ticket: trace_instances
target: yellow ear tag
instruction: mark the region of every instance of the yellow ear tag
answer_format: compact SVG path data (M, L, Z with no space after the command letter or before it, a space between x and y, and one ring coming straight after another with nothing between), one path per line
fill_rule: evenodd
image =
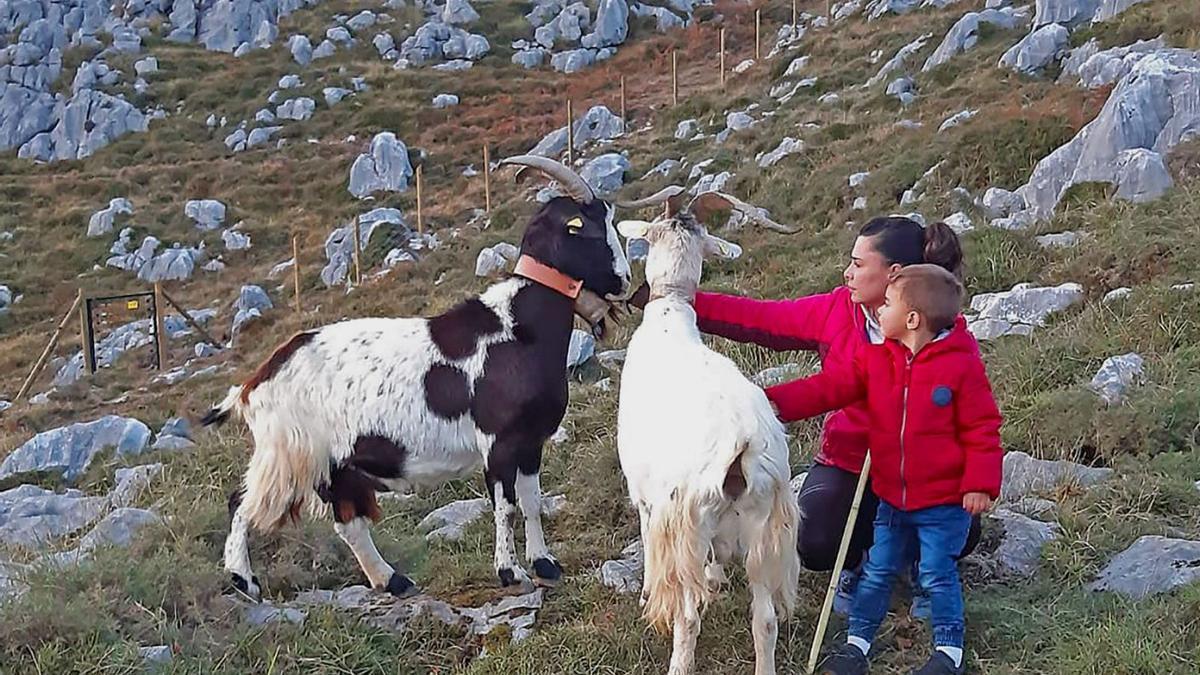
M583 225L582 219L578 217L574 217L566 222L566 226L570 234L577 234L582 229Z

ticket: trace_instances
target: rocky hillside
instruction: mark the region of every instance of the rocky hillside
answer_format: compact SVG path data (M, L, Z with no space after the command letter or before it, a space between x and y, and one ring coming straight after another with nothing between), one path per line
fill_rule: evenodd
M771 2L476 0L182 1L0 0L0 672L292 672L587 673L664 671L670 644L639 621L637 523L627 505L613 445L622 350L638 314L601 346L580 333L572 349L571 409L546 454L542 481L552 514L547 534L569 577L554 591L506 595L494 581L487 499L477 478L388 501L375 537L384 556L408 569L425 594L395 603L366 592L356 561L323 521L253 538L252 553L266 600L250 606L231 593L220 564L228 498L248 459L249 437L239 425L201 431L193 421L293 331L349 317L435 314L510 268L523 224L553 188L491 171L488 212L483 161L526 152L565 159L569 102L577 168L601 193L632 198L671 184L726 191L760 208L779 229L737 219L711 225L744 249L741 258L707 267L705 288L772 298L824 291L837 285L858 224L879 213L945 221L962 234L968 258L969 322L982 347L1006 421L1005 497L985 523L984 545L965 562L969 668L978 673L1196 673L1200 644L1200 293L1200 6L1192 0L882 0ZM23 400L16 393L80 290L92 296L147 291L157 281L180 306L166 309L163 367L156 371L151 320L111 306L96 327L98 373L87 373L73 316ZM698 663L703 673L751 673L748 597L738 580L705 617ZM781 668L802 671L827 577L805 572L799 608L781 630ZM905 672L923 661L928 632L899 601L875 672ZM811 371L813 359L712 341L763 383ZM792 427L794 473L809 464L818 428Z

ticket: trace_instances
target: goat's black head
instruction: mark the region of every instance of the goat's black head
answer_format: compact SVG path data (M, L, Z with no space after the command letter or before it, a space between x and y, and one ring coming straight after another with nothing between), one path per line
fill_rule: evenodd
M502 160L501 165L518 165L535 169L557 181L566 196L555 197L543 206L528 223L521 244L521 252L573 279L579 280L584 288L602 297L621 296L627 292L630 284L630 268L613 223L615 211L611 204L598 198L584 180L573 171L560 163L543 157L523 155Z

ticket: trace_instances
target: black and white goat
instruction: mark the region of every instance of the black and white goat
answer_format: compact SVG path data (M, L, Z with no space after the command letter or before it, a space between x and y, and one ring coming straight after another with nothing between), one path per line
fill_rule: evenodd
M670 675L691 673L702 608L725 577L723 565L735 559L744 563L752 595L752 623L757 675L773 675L779 614L788 615L794 605L799 565L796 547L798 509L789 486L788 446L784 430L761 388L747 380L732 361L708 348L701 339L692 305L705 254L731 258L737 247L709 234L696 216L713 207L751 208L725 195L707 192L686 206L671 202L666 215L654 221L623 221L617 226L621 234L650 242L645 271L651 294L641 322L630 341L622 373L618 417L618 452L631 500L639 515L644 556L643 601L645 618L655 627L674 630Z
M381 516L375 493L438 484L482 467L494 508L496 573L504 586L530 580L517 558L513 529L518 504L525 518L526 556L539 582L553 584L563 572L546 542L542 527L539 473L543 443L558 429L568 402L566 361L574 314L587 312L594 321L610 300L629 291L630 269L613 225L614 206L597 198L584 180L560 163L540 157L517 156L500 163L535 169L557 181L566 195L547 202L526 226L515 275L434 318L368 318L345 321L297 334L281 346L243 383L207 414L204 424L221 422L237 411L250 427L255 448L240 492L231 496L232 526L224 548L224 563L238 589L257 599L262 589L251 568L247 547L248 529L270 530L298 517L303 509L316 514L332 511L335 530L351 549L373 588L406 595L414 583L382 558L369 535L369 522Z

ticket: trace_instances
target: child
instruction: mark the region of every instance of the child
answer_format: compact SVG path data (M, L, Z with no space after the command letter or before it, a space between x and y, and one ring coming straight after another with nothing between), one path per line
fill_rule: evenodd
M971 517L986 510L999 494L1002 473L1001 420L977 345L959 314L964 290L955 276L937 265L921 264L904 267L893 274L877 317L886 342L861 348L848 365L765 390L784 422L805 418L865 400L870 412L871 486L881 501L874 524L874 542L854 597L847 644L826 659L820 672L835 675L866 674L871 642L889 607L892 577L907 567L919 550L919 582L931 598L934 652L917 675L963 674L964 619L962 594L955 559L966 541Z

